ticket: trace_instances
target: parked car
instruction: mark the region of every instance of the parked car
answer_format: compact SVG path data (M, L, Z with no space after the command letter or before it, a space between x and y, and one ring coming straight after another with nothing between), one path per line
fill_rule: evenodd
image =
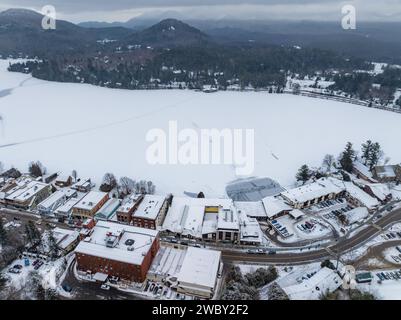
M18 264L17 264L12 267L15 269L21 270L23 267L22 265Z
M271 255L275 255L276 253L276 251L269 251L268 254Z
M101 287L101 289L106 290L110 290L110 286L106 284L102 284Z

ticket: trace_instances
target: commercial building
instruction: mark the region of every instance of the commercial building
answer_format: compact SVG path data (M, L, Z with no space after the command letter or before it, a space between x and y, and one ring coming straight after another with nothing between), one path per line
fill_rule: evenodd
M344 188L333 182L334 178L321 178L315 182L295 188L282 192L281 195L293 208L297 209L301 209L309 207L313 205L327 200L336 198L344 194Z
M142 282L146 279L146 275L151 264L159 249L158 231L130 226L125 225L114 222L98 221L95 227L89 230L85 239L80 242L75 251L77 262L77 268L80 272L92 274L100 273L134 282Z
M262 201L268 220L273 220L285 215L289 213L289 212L294 209L287 204L286 204L284 200L280 198L272 197L267 197L262 200Z
M120 206L121 202L119 199L111 198L103 205L95 215L95 219L98 220L110 220L114 215Z
M11 205L18 208L25 209L35 209L38 204L48 197L51 193L51 185L41 182L32 180L28 178L23 179L18 181L13 184L13 187L2 194L2 201L4 204Z
M333 270L325 267L321 269L311 277L303 280L299 283L293 285L287 286L283 286L282 288L286 293L291 300L317 300L324 294L333 292L341 286L343 282L340 276Z
M83 220L87 218L92 218L105 203L109 200L109 196L107 193L95 191L90 191L87 195L80 200L72 209L72 215L74 219Z
M177 278L178 282L177 286L177 290L179 293L191 295L209 299L213 297L215 292L221 260L221 252L212 250L190 247L189 246Z
M167 208L167 203L166 198L162 196L150 195L145 195L139 206L133 215L133 225L139 227L153 229L155 229L162 224L163 220L164 220Z
M77 195L77 191L72 189L60 189L38 204L37 209L38 210L40 214L47 215L54 213L57 209L63 205L71 198L76 196Z
M132 217L134 213L137 209L143 199L143 195L136 194L132 194L125 199L124 200L121 206L118 208L117 213L117 220L120 222L127 224L131 224L132 220Z

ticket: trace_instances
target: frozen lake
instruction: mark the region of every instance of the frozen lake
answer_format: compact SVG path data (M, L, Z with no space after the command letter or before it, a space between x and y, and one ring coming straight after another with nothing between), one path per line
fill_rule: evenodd
M154 128L168 129L168 121L177 121L179 129L189 128L193 129L230 128L255 129L255 170L253 176L270 177L284 186L292 185L297 169L304 163L318 167L326 153L338 155L349 140L359 148L360 144L368 139L380 142L391 162L401 162L401 149L398 141L401 136L401 115L393 113L342 103L289 95L278 95L250 92L222 92L207 94L191 91L132 91L101 88L88 85L47 82L31 78L27 75L7 72L8 61L0 60L0 114L2 118L0 144L10 146L0 148L0 160L7 166L13 165L26 171L29 161L39 160L51 171L62 171L69 174L75 168L80 176L91 176L99 183L105 172L112 172L117 176L129 176L136 180L151 180L156 184L158 193L168 193L181 194L185 191L195 192L202 191L208 196L225 196L225 184L238 178L234 167L229 165L149 165L146 159L146 150L150 144L145 138L148 131Z

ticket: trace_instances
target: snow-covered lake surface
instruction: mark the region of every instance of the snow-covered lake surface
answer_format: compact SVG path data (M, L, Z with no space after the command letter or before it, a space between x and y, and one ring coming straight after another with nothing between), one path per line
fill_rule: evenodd
M73 84L49 82L33 79L30 75L6 72L9 61L0 60L0 93L0 112L1 118L0 145L13 144L0 149L0 160L7 166L13 165L26 171L29 161L39 160L51 171L62 171L69 174L75 168L79 175L92 177L99 183L105 172L112 172L117 176L129 176L135 179L151 180L156 184L158 193L169 193L180 194L184 191L197 192L201 190L208 196L225 196L225 184L238 178L232 165L163 165L153 166L147 163L146 150L150 143L145 140L148 130L155 128L168 129L168 121L178 120L178 128L205 129L241 128L255 130L255 167L254 176L273 178L284 186L292 185L297 169L304 163L318 167L325 154L338 154L349 140L359 148L360 144L368 139L380 142L387 156L397 163L401 161L401 149L397 143L401 134L401 115L344 103L296 96L249 92L220 92L213 94L179 90L161 91L135 91L108 89L82 84Z

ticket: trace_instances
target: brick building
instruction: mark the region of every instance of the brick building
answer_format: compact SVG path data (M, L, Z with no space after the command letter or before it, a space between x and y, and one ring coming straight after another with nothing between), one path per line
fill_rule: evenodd
M131 224L132 220L132 217L134 213L137 209L143 199L143 195L133 194L132 194L123 201L122 205L118 208L117 213L117 220L120 222L127 224Z
M133 225L139 227L153 229L155 229L162 224L166 213L167 207L167 202L165 197L161 196L150 195L146 195L142 201L138 208L134 213L133 218Z
M109 195L107 193L95 191L91 191L84 197L74 206L72 210L72 214L73 218L80 220L84 220L87 218L92 218L99 210L109 199Z
M101 273L108 275L135 282L141 282L145 281L147 273L153 260L157 253L160 245L157 231L129 226L113 222L99 221L83 241L82 240L75 250L77 265L77 269L82 272L94 274Z

